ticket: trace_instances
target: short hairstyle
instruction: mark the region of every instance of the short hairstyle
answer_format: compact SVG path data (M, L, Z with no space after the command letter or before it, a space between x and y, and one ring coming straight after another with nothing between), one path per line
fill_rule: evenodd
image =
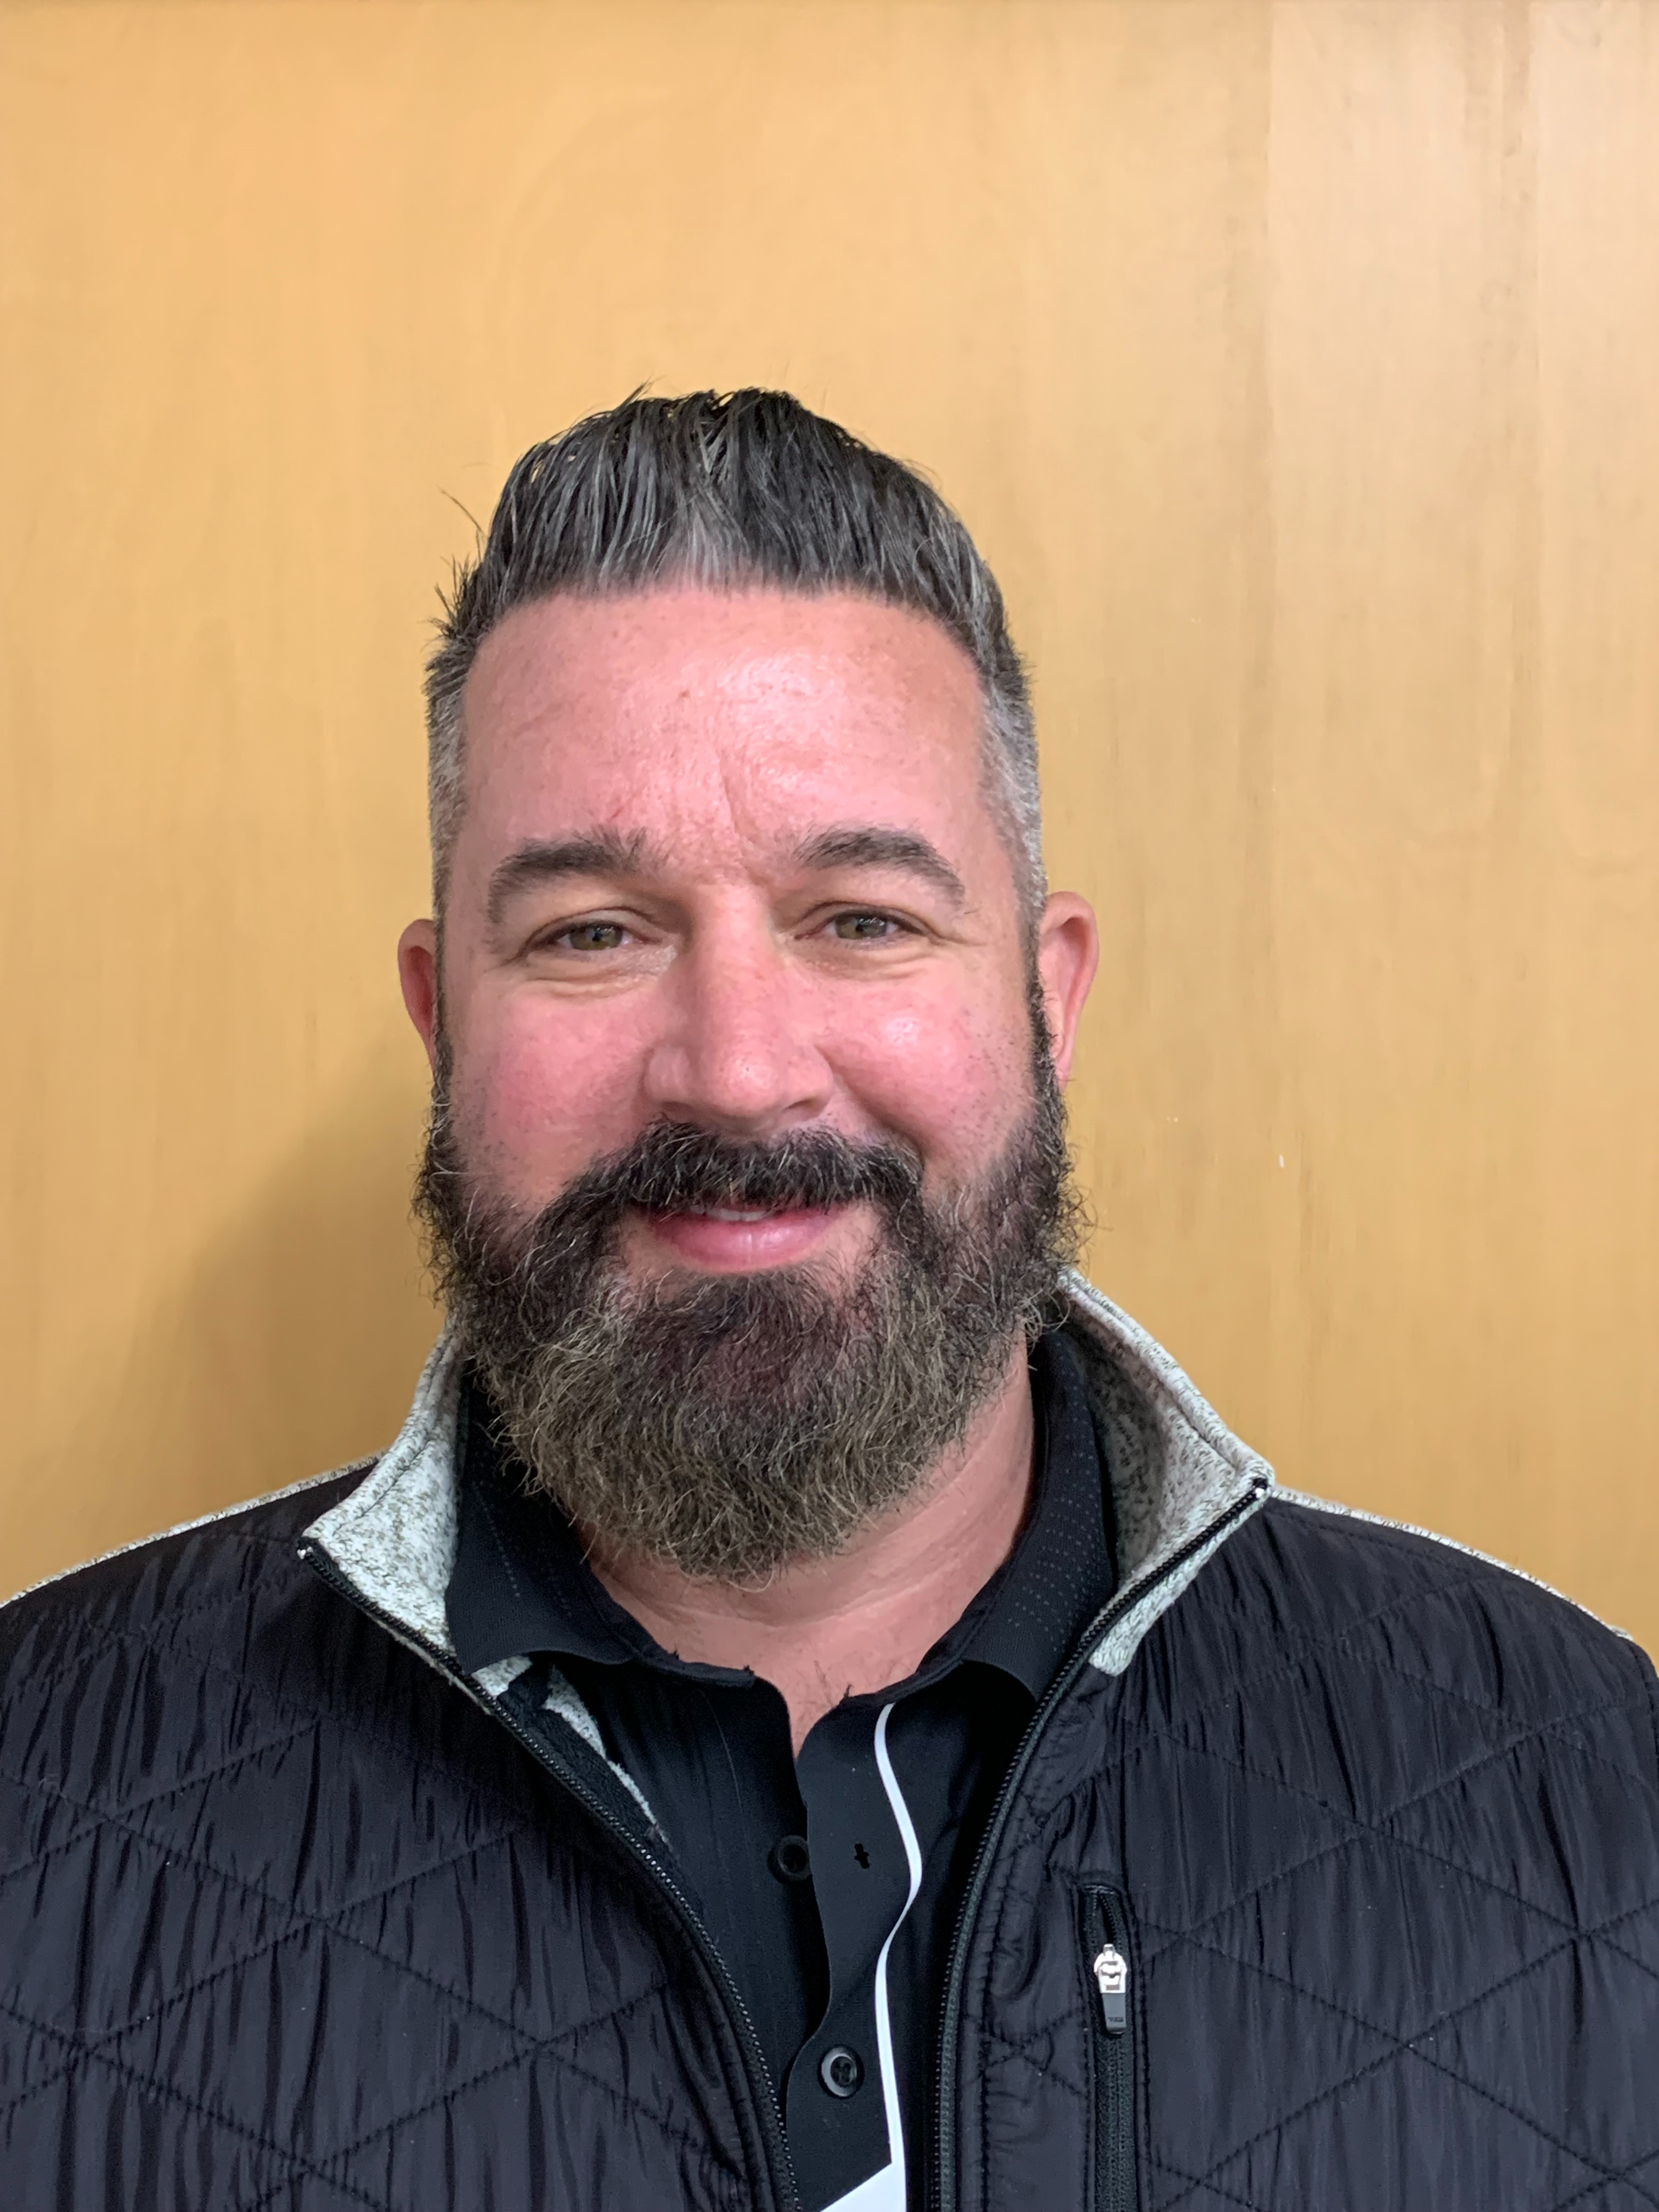
M510 471L477 560L459 568L427 668L429 807L435 908L441 915L465 795L464 685L483 640L514 608L556 595L611 596L690 581L719 589L770 588L810 595L843 590L914 611L939 623L969 654L981 690L985 787L1014 865L1023 920L1032 926L1044 895L1036 749L1028 684L996 580L958 517L922 476L780 392L752 389L663 398L636 395L529 449Z

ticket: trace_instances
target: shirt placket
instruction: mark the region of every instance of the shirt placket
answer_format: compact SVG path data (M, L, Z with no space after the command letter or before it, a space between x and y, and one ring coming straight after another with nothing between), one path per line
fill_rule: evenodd
M808 2212L838 2204L855 2193L859 2207L903 2206L905 2154L899 2094L900 2071L908 2061L907 2011L889 1984L892 1940L915 1900L922 1876L921 1843L894 1764L887 1731L894 1707L866 1699L839 1707L817 1723L802 1748L796 1768L807 1816L812 1877L830 1968L830 1996L824 2017L791 2066L786 2090L787 2126Z

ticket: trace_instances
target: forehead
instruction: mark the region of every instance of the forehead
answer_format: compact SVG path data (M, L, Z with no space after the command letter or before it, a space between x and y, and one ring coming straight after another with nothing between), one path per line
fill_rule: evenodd
M672 816L685 834L769 839L817 819L908 819L932 834L957 817L963 834L983 811L979 769L982 711L975 673L967 654L939 625L910 612L842 592L809 597L760 590L727 593L689 587L600 599L562 596L516 609L485 638L469 678L464 701L468 823L489 845L574 824L630 828Z

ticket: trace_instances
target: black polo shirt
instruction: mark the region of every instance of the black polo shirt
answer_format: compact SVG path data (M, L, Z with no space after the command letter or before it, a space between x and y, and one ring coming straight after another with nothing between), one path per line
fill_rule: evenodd
M1109 1492L1076 1352L1056 1334L1036 1346L1030 1367L1036 1430L1033 1496L1013 1553L904 1682L847 1699L817 1721L795 1758L781 1694L751 1673L693 1663L665 1650L601 1585L566 1519L496 1447L487 1403L471 1384L462 1395L459 1549L447 1600L459 1662L469 1672L510 1656L533 1656L568 1679L596 1720L608 1755L632 1777L748 2008L778 2091L805 2211L903 2212L906 2171L921 2175L932 2125L930 2087L949 1948L978 1841L1019 1738L1067 1650L1110 1595L1113 1578Z

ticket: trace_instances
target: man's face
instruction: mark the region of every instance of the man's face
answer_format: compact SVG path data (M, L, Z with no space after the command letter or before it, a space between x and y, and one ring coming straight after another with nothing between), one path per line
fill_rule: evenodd
M473 1186L517 1215L532 1216L595 1162L664 1122L756 1141L816 1129L909 1151L934 1194L968 1186L1001 1155L1032 1108L1030 998L1012 865L985 793L978 686L966 655L933 623L851 595L725 594L685 586L611 599L556 599L515 611L483 642L465 689L466 798L447 890L441 977L453 1143ZM858 1201L824 1208L627 1213L617 1235L617 1262L637 1286L664 1276L742 1274L782 1267L854 1273L880 1231L873 1206ZM1057 897L1046 908L1035 951L1057 1071L1063 1081L1096 951L1092 919L1080 900ZM406 1000L431 1052L437 1052L438 977L432 926L414 924L399 950Z

